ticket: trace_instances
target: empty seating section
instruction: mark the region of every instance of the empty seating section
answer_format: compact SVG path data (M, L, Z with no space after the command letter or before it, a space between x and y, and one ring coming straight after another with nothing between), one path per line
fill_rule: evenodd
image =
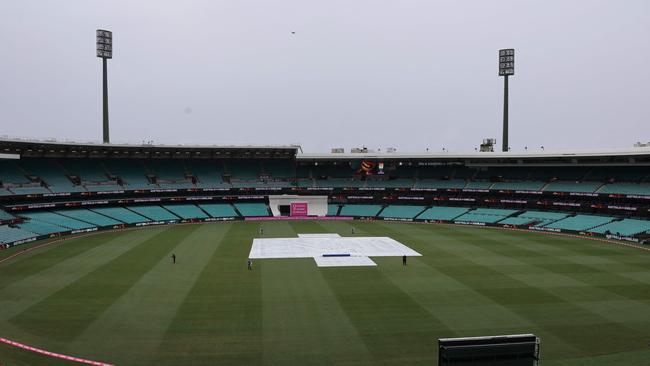
M534 221L534 219L522 217L508 217L498 222L499 224L518 225L525 225L530 223Z
M615 194L645 195L650 195L650 183L613 183L603 185L598 191L598 193Z
M268 208L267 208L266 204L262 203L236 203L235 206L242 216L254 217L259 216L269 216Z
M448 189L453 189L451 188L461 189L465 187L466 183L464 180L457 179L449 180L430 180L416 180L414 187L417 188L425 188Z
M256 160L242 159L238 159L236 160L228 161L226 164L228 173L230 172L232 180L249 181L254 181L258 180L260 173L260 162Z
M339 216L346 216L367 217L372 217L376 216L383 206L378 205L358 204L360 205L345 205L341 208Z
M589 167L583 167L576 166L572 167L531 167L531 173L528 179L546 181L554 180L575 181L579 181L583 179L590 169Z
M531 222L536 222L535 226L544 226L550 223L564 218L568 216L568 214L555 212L536 211L527 211L518 215L518 217L524 218L531 219Z
M105 208L96 208L91 210L102 215L107 216L119 221L129 224L137 223L142 222L146 222L150 221L150 220L134 212L124 208L120 207L109 207Z
M433 206L429 208L416 217L418 219L428 220L432 220L451 221L457 217L462 215L468 211L468 208L458 207Z
M366 187L377 187L398 188L411 188L415 182L411 179L395 179L391 180L366 180Z
M223 181L224 165L222 161L218 160L187 160L187 166L190 171L197 179L196 186L206 188L227 188L231 185Z
M164 188L193 188L195 187L191 180L187 177L187 173L183 160L175 159L151 159L144 162L147 169L148 173L156 176L158 185Z
M526 182L497 182L492 185L491 189L498 190L512 190L535 191L539 191L546 184L542 182L536 182L528 181Z
M30 183L30 180L26 177L25 172L22 171L14 161L8 160L0 160L0 182L5 186L10 183L13 184L25 184Z
M337 204L328 204L328 207L327 216L337 216L339 209L339 205Z
M450 179L455 171L457 166L422 166L418 168L417 173L417 177L421 179Z
M85 229L95 227L92 224L69 217L60 215L56 213L46 211L44 212L21 213L20 216L21 216L34 220L45 222L56 225L75 230L81 229Z
M476 222L489 223L495 223L517 212L517 210L499 209L478 208L478 209L469 212L455 219L458 221Z
M17 195L39 194L44 194L51 193L51 191L41 186L34 186L30 187L12 187L8 189Z
M365 187L365 181L357 179L347 178L332 178L324 180L320 179L315 180L316 187L330 187L334 188L341 187Z
M467 182L466 186L463 188L468 189L490 189L491 187L494 183L485 181L469 181L471 182Z
M61 160L61 164L67 173L71 175L78 176L81 180L82 184L85 184L89 182L110 182L103 164L102 160L98 159L85 159L80 158L76 159L67 159Z
M415 218L418 214L424 210L426 206L417 206L395 205L388 206L380 213L379 217L390 218L398 218L411 219Z
M99 227L117 225L123 223L114 219L86 209L72 209L70 210L58 210L52 211L58 214L76 219L82 221L87 222Z
M141 160L126 159L124 160L115 159L105 160L105 165L110 173L122 179L124 187L127 189L147 189L156 188L156 186L150 184L146 176L146 171Z
M65 172L56 160L52 159L21 159L20 163L21 167L31 175L40 177L52 192L82 192L87 190L82 186L73 184L73 182L67 177Z
M18 225L22 229L40 235L46 235L54 233L68 231L70 229L46 222L35 220L28 220Z
M30 238L36 236L34 233L24 230L20 228L13 228L6 225L0 225L0 243L9 243Z
M565 181L556 181L550 183L545 186L543 190L546 191L571 192L591 193L595 192L603 183L597 182L587 182Z
M0 210L0 220L10 220L15 218L12 214L8 213L3 210Z
M234 209L233 209L232 205L228 204L202 204L198 206L206 212L213 217L234 217L238 216Z
M176 215L184 219L199 218L205 218L210 217L205 213L198 207L194 205L190 204L181 204L179 205L168 205L162 206L166 209L170 211Z
M594 228L588 231L604 234L608 232L612 234L619 234L624 236L628 236L650 231L650 221L633 219L624 219L620 221L616 221Z
M271 175L272 178L289 179L295 178L296 174L294 166L293 161L289 160L279 159L268 159L262 161L263 168L263 172L266 174Z
M180 218L167 210L159 206L127 206L128 209L137 213L145 217L155 221L177 220Z
M596 227L607 223L612 221L611 217L600 216L586 215L575 215L577 216L568 217L555 222L549 224L544 227L551 228L555 228L560 229L580 231L592 229Z
M603 181L607 181L611 179L614 179L618 181L639 182L650 174L648 167L638 167L630 166L632 167L610 166L593 167L585 176L584 180Z

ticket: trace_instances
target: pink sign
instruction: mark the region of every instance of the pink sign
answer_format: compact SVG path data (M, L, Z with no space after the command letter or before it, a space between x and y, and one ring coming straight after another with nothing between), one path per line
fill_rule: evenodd
M308 203L304 202L292 202L290 206L290 216L307 216L308 214Z

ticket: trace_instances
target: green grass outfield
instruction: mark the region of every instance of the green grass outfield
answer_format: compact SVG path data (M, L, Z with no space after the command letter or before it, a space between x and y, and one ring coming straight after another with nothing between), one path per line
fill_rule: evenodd
M520 333L534 333L541 337L543 365L650 365L650 252L578 238L485 228L381 222L283 221L277 222L240 222L171 226L103 233L64 241L0 263L0 336L56 352L122 365L380 365L434 365L437 359L437 338ZM347 237L353 224L358 236L390 236L423 254L402 267L401 258L373 258L378 267L318 268L312 259L257 260L253 271L246 271L246 257L261 224L267 237L292 237L299 233L338 233ZM56 365L67 364L0 344L0 365ZM169 257L173 251L178 257L178 264L172 266Z

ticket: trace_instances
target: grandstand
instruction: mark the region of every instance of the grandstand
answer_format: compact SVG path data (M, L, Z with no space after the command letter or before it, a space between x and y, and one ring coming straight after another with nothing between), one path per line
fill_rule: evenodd
M650 153L643 151L598 154L605 165L593 165L593 154L574 154L569 158L551 153L532 156L514 154L494 160L490 154L409 156L399 155L372 156L373 161L384 159L382 171L361 171L360 167L367 158L350 154L301 154L295 146L275 148L166 147L117 145L104 147L101 153L92 146L6 140L0 140L0 148L21 154L21 160L0 161L0 201L5 209L0 215L8 234L23 229L20 239L29 233L37 236L73 230L142 224L157 221L203 220L215 218L239 219L243 217L268 216L273 215L265 202L267 196L277 194L307 195L324 193L337 198L337 204L328 204L327 215L334 216L508 225L580 232L587 230L596 235L619 234L643 240L648 231L644 225L649 216L643 196L650 196L650 176L646 166L630 164L630 157L637 164L650 163ZM11 206L29 204L46 204L41 207L15 212ZM86 200L107 197L89 206ZM214 203L222 199L227 196L228 203ZM59 202L62 194L69 203ZM42 151L36 156L27 151ZM6 226L12 221L16 227ZM50 157L48 151L57 152ZM590 164L581 165L583 159Z

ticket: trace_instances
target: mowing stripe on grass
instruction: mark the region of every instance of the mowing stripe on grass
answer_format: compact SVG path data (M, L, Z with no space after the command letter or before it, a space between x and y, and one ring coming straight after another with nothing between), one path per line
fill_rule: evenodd
M238 365L262 363L262 321L261 276L260 263L256 261L254 271L246 270L246 261L253 237L258 235L259 222L238 222L233 223L181 305L174 319L167 330L157 352L157 359L151 364L160 365L169 365L190 364L195 366L204 365Z
M633 339L643 339L643 333L637 329L631 328L623 324L614 322L598 314L553 294L544 288L532 286L525 282L520 281L495 269L499 266L490 267L479 264L471 255L464 253L456 258L457 262L464 267L473 267L480 270L493 281L501 284L500 288L478 287L472 284L472 279L466 276L456 276L461 280L467 281L468 285L473 286L482 294L505 306L509 306L514 311L525 317L548 333L552 333L558 338L587 354L607 349L607 352L637 349L639 345ZM596 330L601 327L607 327L617 334L622 334L617 340L610 337L599 337ZM580 317L581 328L574 325L567 327L563 319L567 316L571 316L573 322L576 317ZM473 238L481 243L487 242L484 236L477 236ZM472 241L465 238L466 245L473 246ZM580 356L565 354L561 357ZM453 255L454 253L445 248L444 250ZM444 267L440 270L444 272L449 270ZM560 357L558 353L550 357Z
M42 300L11 319L11 323L46 338L69 342L75 338L105 310L158 262L187 235L198 228L198 226L184 226L171 230L167 228L137 245L55 293ZM71 308L71 303L76 305Z
M116 301L80 335L66 348L71 352L78 350L92 350L95 358L109 360L117 364L132 364L143 365L148 363L158 347L165 332L194 283L221 242L220 240L229 228L229 224L221 225L203 225L182 239L173 251L177 256L177 264L172 264L168 254L159 261L150 271L145 274L124 294ZM110 334L119 334L122 336L110 338ZM114 350L121 350L117 354Z
M68 249L77 247L77 243L69 243L46 253L40 254L25 262L36 261L36 267L43 267L37 273L14 266L9 266L0 270L1 275L8 275L15 279L13 283L0 290L0 320L9 319L24 311L28 308L57 292L95 270L99 266L107 263L141 243L155 235L158 231L136 231L117 235L98 235L89 240L90 245L78 245L85 249L79 252ZM67 253L70 257L63 257ZM19 275L25 273L24 278Z

